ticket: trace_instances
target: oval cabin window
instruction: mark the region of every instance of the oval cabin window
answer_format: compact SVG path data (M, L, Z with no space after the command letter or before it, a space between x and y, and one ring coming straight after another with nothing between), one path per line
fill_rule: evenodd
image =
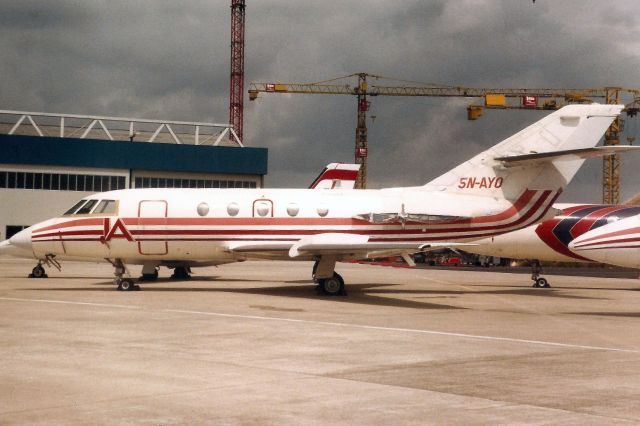
M263 202L261 202L257 204L256 208L256 212L257 212L259 216L263 217L267 215L268 214L270 209L268 204Z
M294 203L290 203L287 207L287 211L288 215L292 217L297 216L297 215L299 212L299 207L298 205Z
M209 212L210 210L208 204L204 202L201 202L197 207L197 211L198 215L202 216L206 216Z
M236 216L239 212L239 207L237 203L233 202L234 203L230 203L227 207L227 212L229 216Z
M327 216L329 210L328 209L326 206L321 206L317 208L317 213L320 217L324 217Z

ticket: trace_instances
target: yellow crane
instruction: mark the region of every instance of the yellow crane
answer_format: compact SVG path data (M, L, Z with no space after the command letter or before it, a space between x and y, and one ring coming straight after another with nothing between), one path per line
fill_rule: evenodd
M277 83L251 82L248 91L250 101L256 100L260 93L318 94L329 95L349 95L357 97L357 123L355 139L355 160L361 167L356 183L356 188L366 189L367 173L368 140L366 120L370 104L369 98L376 96L410 96L483 98L483 105L469 105L468 110L468 119L475 120L481 116L484 108L515 109L556 109L568 103L589 103L596 99L602 99L609 103L618 103L622 92L628 92L638 96L640 90L615 88L570 89L490 88L478 88L455 86L427 85L364 73L359 73L324 81L312 83ZM619 188L617 156L614 161L606 157L605 164L610 160L613 166L605 167L605 187L611 187L603 193L604 202L617 203ZM617 144L621 124L617 120L607 134L606 140L608 144ZM405 83L405 85L369 85L370 79L384 79ZM338 83L338 81L353 77L357 78L357 84Z

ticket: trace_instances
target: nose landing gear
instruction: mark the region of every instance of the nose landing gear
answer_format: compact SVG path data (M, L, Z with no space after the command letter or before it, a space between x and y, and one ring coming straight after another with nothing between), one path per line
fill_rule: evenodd
M61 265L55 258L55 254L46 254L44 259L39 259L37 264L32 270L31 274L28 275L28 278L49 278L44 267L43 266L43 262L49 267L53 267L60 271L61 271Z
M48 278L48 276L41 262L37 262L39 263L33 268L31 274L27 277L32 278Z

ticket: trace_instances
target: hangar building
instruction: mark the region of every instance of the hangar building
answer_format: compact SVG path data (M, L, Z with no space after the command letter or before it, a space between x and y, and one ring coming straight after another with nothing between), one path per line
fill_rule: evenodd
M93 193L117 189L149 187L170 188L262 188L264 176L267 172L267 149L244 147L228 124L188 122L40 113L0 110L0 241L9 237L25 227L54 216L60 215L81 198Z

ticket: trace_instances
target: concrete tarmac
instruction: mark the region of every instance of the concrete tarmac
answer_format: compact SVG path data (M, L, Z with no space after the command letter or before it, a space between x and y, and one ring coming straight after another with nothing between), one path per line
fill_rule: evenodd
M112 268L106 264L64 263L62 273L49 269L49 279L26 279L34 262L0 257L0 424L239 424L243 425L418 424L640 424L640 282L633 279L548 276L552 289L533 289L526 275L486 272L395 268L366 265L339 264L337 269L347 281L348 297L318 296L310 282L310 262L249 262L196 270L190 282L172 282L164 269L158 282L143 284L140 292L117 292L112 282Z

